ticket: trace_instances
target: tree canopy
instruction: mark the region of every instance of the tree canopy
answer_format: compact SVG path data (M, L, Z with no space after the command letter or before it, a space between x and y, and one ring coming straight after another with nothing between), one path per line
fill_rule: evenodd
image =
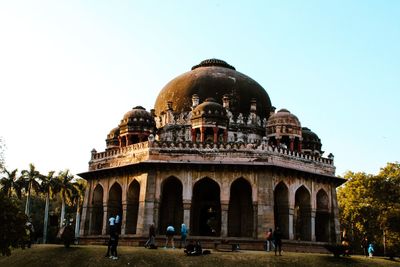
M399 252L400 238L400 163L389 163L381 169L378 175L367 174L362 172L358 173L348 172L345 176L347 181L338 191L338 200L340 211L340 216L342 228L353 238L354 243L358 243L361 238L366 235L388 255Z

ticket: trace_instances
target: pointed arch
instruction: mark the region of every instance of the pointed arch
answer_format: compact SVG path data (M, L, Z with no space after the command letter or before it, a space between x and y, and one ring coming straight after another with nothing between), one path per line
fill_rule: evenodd
M243 237L252 237L253 231L253 217L252 192L252 188L249 182L245 179L241 177L237 179L232 183L230 191L229 205L228 214L228 236Z
M293 230L294 228L294 235L296 240L302 240L311 241L311 199L309 190L303 185L296 190L295 197L294 219L293 221L294 225Z
M112 186L109 191L107 207L108 211L107 218L118 215L122 218L122 189L119 183L115 182ZM107 227L107 234L109 230Z
M159 217L159 224L158 229L159 233L164 234L168 225L172 224L176 230L179 229L183 221L183 203L182 198L183 190L183 186L181 182L178 178L172 176L163 181L161 188L161 198Z
M126 224L125 233L128 234L136 234L137 222L139 206L140 186L139 182L137 180L133 180L130 184L127 191L127 198L126 204L127 202L126 213Z
M325 242L329 242L330 230L330 220L329 205L329 201L328 194L322 189L320 189L317 194L316 197L316 212L315 225L316 233L315 231L316 237L316 241Z
M191 212L191 227L193 235L206 236L219 236L221 229L221 215L220 192L220 187L217 182L212 179L205 177L195 183L193 189Z
M274 193L274 213L275 227L280 227L281 230L284 238L287 239L289 238L289 191L287 185L282 181L275 186Z
M93 191L92 204L92 210L90 226L91 232L90 234L95 235L100 235L102 231L103 223L103 196L104 192L103 191L103 187L99 184L98 183Z

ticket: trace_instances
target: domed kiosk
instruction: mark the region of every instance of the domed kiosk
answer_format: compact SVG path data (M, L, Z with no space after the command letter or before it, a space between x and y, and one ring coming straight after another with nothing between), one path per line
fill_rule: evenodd
M155 101L154 109L149 112L139 105L124 115L118 126L107 135L105 152L92 151L88 171L78 174L89 182L85 196L80 227L80 243L101 243L108 235L108 217L118 214L122 217L120 243L140 245L146 240L150 225L155 222L159 237L164 238L166 228L170 223L178 230L183 222L188 226L190 239L201 240L203 247L218 247L220 243L239 244L242 249L263 249L265 229L280 226L285 240L285 251L295 250L301 242L309 249L321 249L323 244L339 241L338 209L335 189L345 181L335 175L333 157L323 158L319 138L306 128L301 128L300 120L286 109L281 109L275 113L268 95L262 86L224 61L215 59L201 61L189 71L171 80L160 92Z

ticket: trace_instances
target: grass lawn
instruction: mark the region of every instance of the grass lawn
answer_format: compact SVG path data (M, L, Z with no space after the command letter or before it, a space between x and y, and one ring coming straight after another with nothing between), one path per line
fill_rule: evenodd
M74 267L85 266L92 266L96 267L109 266L154 266L161 267L188 266L192 267L197 266L207 267L232 266L236 267L245 266L261 266L265 267L274 266L292 266L296 267L307 266L327 267L340 266L364 267L383 266L387 267L394 266L400 266L400 261L390 261L379 257L375 257L371 259L358 256L352 256L348 258L335 258L331 255L317 254L283 252L283 256L274 256L274 253L257 251L223 252L212 251L212 254L208 255L188 257L184 255L183 250L179 249L166 249L160 248L156 250L151 250L139 247L118 247L119 256L119 260L113 260L104 257L106 250L106 246L74 246L69 249L65 249L62 245L35 245L30 249L19 249L13 250L11 257L0 256L0 266L46 267L47 266L56 267L70 266Z

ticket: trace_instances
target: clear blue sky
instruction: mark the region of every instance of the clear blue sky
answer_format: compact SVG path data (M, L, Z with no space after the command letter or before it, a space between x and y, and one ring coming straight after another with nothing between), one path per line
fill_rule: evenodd
M317 133L322 141L325 154L334 153L338 176L348 170L375 173L387 163L400 160L400 1L139 1L97 1L0 1L0 133L6 144L6 164L9 169L25 169L31 161L43 172L68 168L75 173L86 171L91 149L104 150L106 134L120 122L125 112L138 104L151 109L160 90L170 80L207 58L218 58L226 61L239 71L253 78L265 88L275 108L286 108L299 117L302 124Z

